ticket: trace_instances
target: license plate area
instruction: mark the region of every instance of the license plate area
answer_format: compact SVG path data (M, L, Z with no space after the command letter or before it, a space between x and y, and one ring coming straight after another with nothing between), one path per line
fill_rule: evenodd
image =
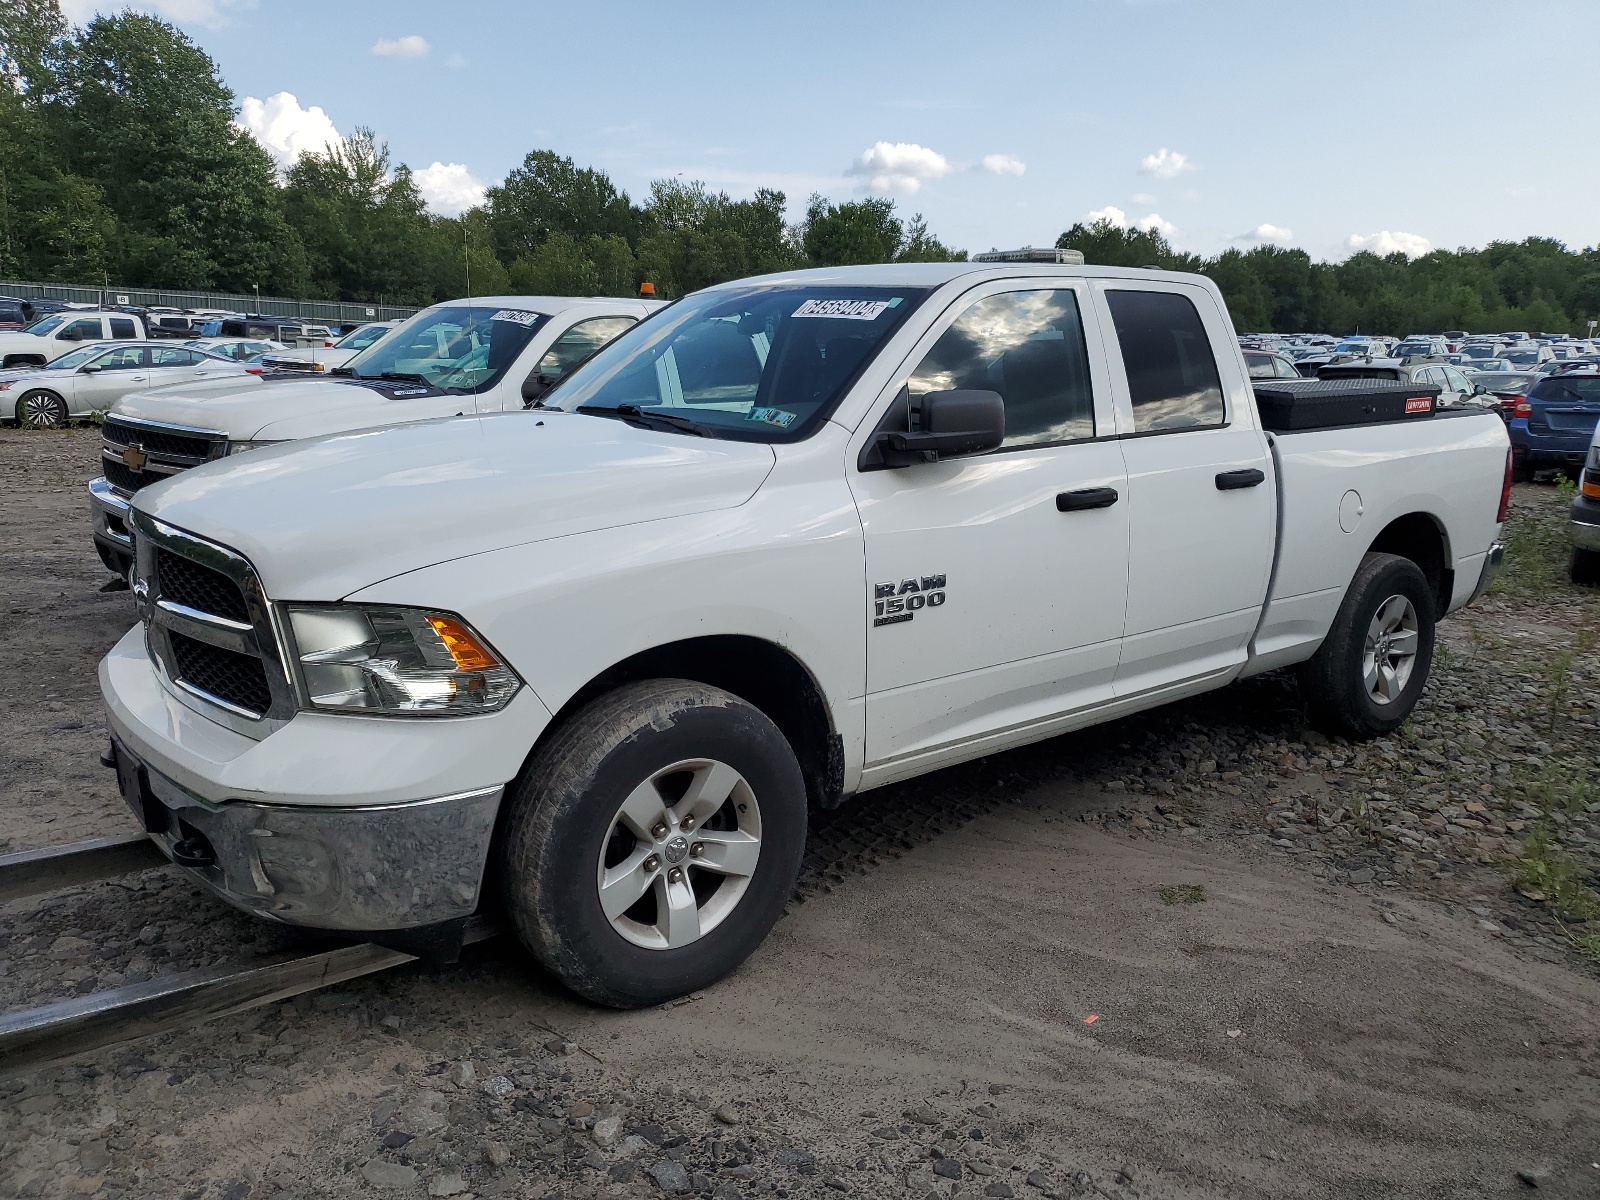
M119 744L115 748L118 783L122 797L145 832L157 834L172 832L172 813L153 793L144 767Z

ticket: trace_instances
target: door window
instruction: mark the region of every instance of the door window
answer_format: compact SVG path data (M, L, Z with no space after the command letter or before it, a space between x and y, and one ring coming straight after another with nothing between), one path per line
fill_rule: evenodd
M1075 292L1062 289L1009 292L979 300L958 318L927 353L907 383L913 399L932 392L972 389L998 392L1004 399L1006 434L1002 449L1056 444L1095 436L1093 400L1083 329Z
M1225 408L1218 371L1212 349L1195 305L1186 297L1177 293L1118 290L1106 292L1124 363L1132 404L1135 433L1162 432L1225 424Z
M110 322L112 339L126 339L130 340L138 337L133 320L126 318L111 318Z
M59 340L78 340L91 341L100 339L102 332L100 321L96 319L83 319L70 323L56 335Z
M146 365L145 357L147 352L144 347L130 346L115 349L102 354L94 363L104 371L114 371L139 369Z
M195 365L201 361L201 357L195 351L179 348L156 348L151 351L153 367L172 368Z
M594 318L576 323L558 338L540 360L534 374L544 375L552 379L560 379L579 363L636 322L632 317L617 316ZM377 333L387 332L380 328Z
M1460 372L1450 367L1442 368L1446 382L1446 386L1451 390L1465 394L1471 394L1473 390L1472 386Z

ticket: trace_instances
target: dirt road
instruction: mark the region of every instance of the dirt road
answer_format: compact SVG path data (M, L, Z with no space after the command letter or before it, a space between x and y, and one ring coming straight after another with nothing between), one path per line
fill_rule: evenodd
M1543 581L1549 595L1510 595L1449 624L1450 657L1407 739L1349 748L1304 731L1285 680L1258 680L1202 701L901 784L816 821L798 901L759 953L730 980L680 1005L619 1015L572 1001L510 944L488 943L451 969L415 967L0 1083L0 1196L251 1198L390 1196L780 1196L1430 1197L1600 1194L1600 984L1539 903L1514 894L1502 869L1538 798L1527 758L1594 765L1593 644L1575 644L1547 723L1520 710L1551 704L1534 641L1593 625L1594 600ZM9 731L0 776L0 848L54 843L130 826L101 768L92 664L129 621L127 593L101 594L80 493L95 460L92 431L0 435L5 636L0 645L0 698ZM168 870L0 907L0 1006L8 1009L190 965L239 960L294 940L226 910ZM1586 869L1587 802L1565 807L1556 844ZM1556 501L1549 488L1519 491L1519 504L1547 519ZM1515 696L1498 707L1484 696L1496 678Z

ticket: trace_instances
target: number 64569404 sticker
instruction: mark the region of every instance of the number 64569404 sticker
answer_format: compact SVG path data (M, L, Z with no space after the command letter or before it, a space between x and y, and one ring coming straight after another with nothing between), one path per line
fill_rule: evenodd
M828 318L870 321L897 304L897 300L807 299L791 316L798 318Z
M531 326L539 321L541 314L534 312L518 310L500 310L492 314L491 321L498 321L515 323L526 326Z

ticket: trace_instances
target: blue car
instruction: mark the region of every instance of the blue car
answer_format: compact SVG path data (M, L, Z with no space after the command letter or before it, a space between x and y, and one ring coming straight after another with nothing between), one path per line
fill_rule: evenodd
M1525 481L1531 479L1536 470L1555 468L1577 470L1583 466L1600 417L1600 370L1590 368L1551 376L1535 384L1515 406L1508 428L1512 447L1514 478Z

